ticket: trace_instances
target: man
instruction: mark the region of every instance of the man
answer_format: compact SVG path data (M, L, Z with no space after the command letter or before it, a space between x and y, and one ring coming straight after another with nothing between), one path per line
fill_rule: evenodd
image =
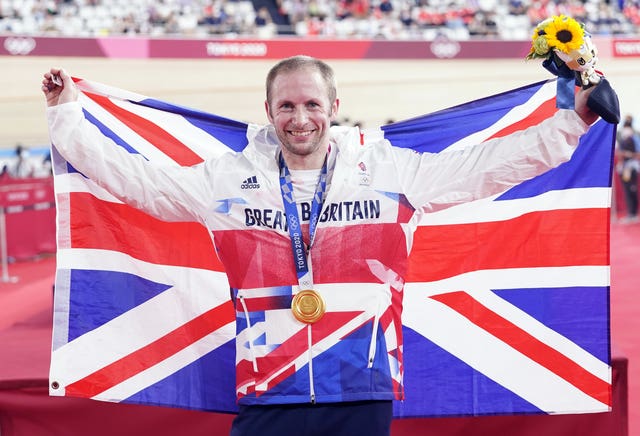
M554 117L530 129L462 151L443 154L421 154L391 146L385 139L362 136L358 128L330 127L339 110L333 71L322 61L301 55L278 62L267 75L265 109L270 126L250 129L248 146L240 153L231 153L189 168L159 166L122 151L83 118L74 83L65 71L54 68L44 75L43 87L52 141L62 156L76 168L121 200L164 220L201 222L212 232L217 254L225 266L236 307L236 388L240 411L233 425L232 434L389 435L393 399L403 399L401 318L404 277L416 220L419 215L492 195L554 167L570 158L581 136L598 117L585 106L590 90L576 93L576 110L560 110ZM220 200L242 198L222 213L218 207ZM63 80L60 86L53 82L57 75Z
M616 152L618 160L617 167L617 171L620 175L621 181L623 188L627 213L621 222L626 223L634 223L638 222L638 173L640 170L640 161L637 159L640 152L640 137L633 127L633 117L629 114L625 116L622 127L619 129L616 140Z
M16 160L14 164L8 168L8 172L10 176L17 179L33 177L34 169L32 165L28 159L28 150L20 144L17 144L15 150Z

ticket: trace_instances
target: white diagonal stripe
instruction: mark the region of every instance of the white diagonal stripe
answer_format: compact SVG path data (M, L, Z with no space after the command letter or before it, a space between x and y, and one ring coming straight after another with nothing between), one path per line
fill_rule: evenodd
M469 135L461 139L444 150L444 152L449 152L466 148L466 147L473 146L485 141L501 130L513 124L513 120L521 120L538 109L540 105L551 98L555 97L555 90L556 86L554 81L550 80L545 83L540 89L522 104L514 107L499 120L484 129Z
M179 352L153 366L147 369L103 392L92 398L95 399L109 401L121 401L158 382L171 375L224 344L235 337L235 325L232 323L224 326L190 345Z
M439 211L421 215L418 225L433 225L456 224L475 223L508 220L529 213L539 211L566 210L588 208L610 208L611 196L611 188L577 188L566 190L550 191L531 198L513 199L506 201L495 201L501 194L484 199L459 205Z
M124 254L110 251L85 249L79 250L69 249L58 252L58 269L64 269L72 267L77 270L92 269L130 273L156 282L173 284L171 288L150 299L97 328L56 349L52 355L51 378L64 386L79 380L113 362L147 345L188 322L203 313L229 300L228 283L224 273L189 268L156 265L136 260ZM103 343L109 343L110 347L103 347Z

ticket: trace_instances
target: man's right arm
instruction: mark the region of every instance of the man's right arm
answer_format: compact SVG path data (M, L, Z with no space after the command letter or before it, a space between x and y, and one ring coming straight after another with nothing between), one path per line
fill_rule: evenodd
M149 162L143 156L130 153L102 134L98 128L86 120L81 106L78 100L79 93L72 79L63 69L51 69L44 77L42 88L47 102L47 117L51 141L60 155L76 169L125 203L166 221L200 221L207 206L207 199L211 197L207 190L211 187L204 182L202 165L193 167L181 167L177 165L157 165ZM62 85L55 85L53 75L58 75L62 81Z

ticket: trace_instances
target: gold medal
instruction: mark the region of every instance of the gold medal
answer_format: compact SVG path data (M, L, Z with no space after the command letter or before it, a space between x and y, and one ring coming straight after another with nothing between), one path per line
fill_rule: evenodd
M326 310L324 301L320 295L320 294L313 290L302 290L295 295L292 301L291 307L294 317L300 321L308 324L312 324L318 321L324 314Z

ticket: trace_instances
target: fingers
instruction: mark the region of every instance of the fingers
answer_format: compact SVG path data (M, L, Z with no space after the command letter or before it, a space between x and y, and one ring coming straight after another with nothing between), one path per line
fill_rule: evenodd
M49 71L44 73L41 88L45 96L48 107L69 102L76 101L78 98L78 91L72 78L64 69L58 68L51 68Z
M44 78L42 82L42 87L43 91L53 91L57 87L63 88L68 85L72 84L72 80L66 71L60 68L51 68L50 71L44 74Z
M42 83L42 89L45 93L54 91L58 87L62 87L64 83L60 81L59 77L60 69L56 68L51 68L50 71L45 73Z
M66 71L66 70L59 68L55 69L55 68L51 70L54 76L54 77L58 77L62 82L65 86L70 85L73 83L73 79L71 77Z

